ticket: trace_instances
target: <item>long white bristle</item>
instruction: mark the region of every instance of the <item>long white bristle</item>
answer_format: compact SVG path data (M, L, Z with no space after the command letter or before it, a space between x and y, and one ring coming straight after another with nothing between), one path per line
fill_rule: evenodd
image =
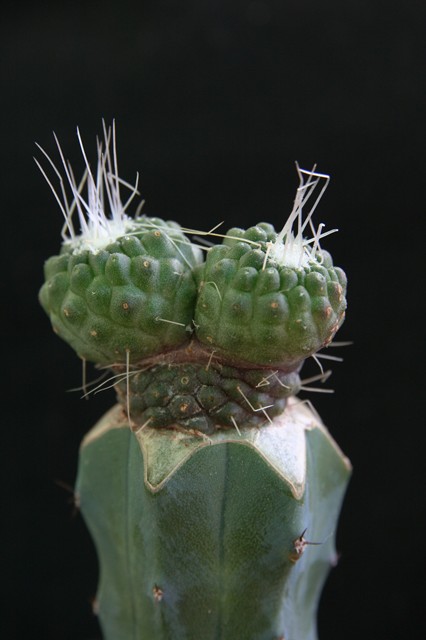
M313 225L312 217L330 181L330 176L315 171L316 166L311 170L302 169L296 164L299 180L299 184L291 213L275 241L268 244L268 250L265 262L269 259L283 266L288 266L292 268L302 268L321 261L321 253L320 240L338 230L323 232L324 224L320 223L317 228ZM314 193L318 192L317 187L322 183L318 194L307 215L304 215L303 210ZM308 226L313 237L305 237L304 232Z
M74 253L88 250L95 252L133 230L135 226L133 221L125 212L136 195L138 195L139 176L137 173L135 184L131 184L119 177L118 170L115 120L108 129L103 120L103 141L97 140L97 160L96 169L92 171L79 129L77 127L77 136L81 153L85 164L85 169L82 179L77 183L70 164L66 159L56 134L54 136L64 174L64 178L44 149L36 143L39 149L47 159L59 182L59 190L56 189L37 159L35 161L51 189L64 217L65 222L62 232L63 243L71 246ZM121 199L120 186L127 188L131 192L124 205ZM71 193L71 199L67 196L66 183ZM78 227L75 226L75 218L78 218ZM83 196L84 187L87 195Z

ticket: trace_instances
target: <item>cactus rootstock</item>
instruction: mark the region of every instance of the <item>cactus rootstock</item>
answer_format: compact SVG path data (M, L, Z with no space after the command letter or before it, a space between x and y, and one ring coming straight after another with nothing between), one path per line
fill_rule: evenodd
M61 182L62 199L55 193L65 219L61 253L48 259L39 299L55 330L81 357L111 372L104 385L116 387L118 405L91 430L82 444L77 487L81 509L97 546L101 568L98 603L101 624L107 640L236 640L315 640L315 613L322 584L335 558L333 531L351 468L317 416L295 397L302 386L299 375L304 360L330 344L343 321L346 307L346 276L319 243L329 233L313 226L312 215L330 178L323 174L298 168L300 182L292 211L280 232L264 221L247 229L233 228L226 233L198 232L203 236L220 237L220 242L206 249L190 238L198 233L160 218L125 213L137 190L117 176L115 128L104 127L104 145L98 143L98 168L92 173L79 133L79 139L86 165L84 180L78 186L58 144L58 149L73 198L70 205ZM314 554L306 552L305 528L313 539L323 541ZM128 187L132 193L123 206L119 189ZM320 192L307 214L303 211L318 188ZM87 203L81 196L85 182L88 190ZM77 215L81 229L73 227Z

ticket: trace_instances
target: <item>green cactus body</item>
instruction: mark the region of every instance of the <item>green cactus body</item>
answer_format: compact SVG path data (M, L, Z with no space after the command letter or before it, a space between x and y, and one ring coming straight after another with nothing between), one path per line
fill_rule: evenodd
M198 270L199 288L195 316L197 335L200 341L225 352L261 365L293 366L329 344L343 320L346 306L345 294L346 286L346 276L342 270L333 266L331 256L323 250L318 258L306 264L289 266L268 258L268 245L276 241L277 236L268 225L259 225L245 231L231 228L221 246L213 247Z
M343 320L346 306L346 277L320 245L323 224L315 230L311 218L319 197L306 217L301 212L318 185L329 177L298 168L300 183L291 215L279 234L265 222L245 230L232 228L219 244L208 249L204 260L178 224L144 216L128 217L124 211L137 191L137 181L126 205L122 205L117 171L114 129L104 131L104 148L98 143L98 169L93 175L80 141L87 167L88 202L82 206L82 185L77 186L60 149L60 155L74 200L60 205L65 218L62 251L47 261L40 300L56 332L85 360L90 360L112 373L103 386L115 386L119 403L87 435L81 446L76 498L94 539L99 554L100 578L96 608L106 640L316 640L316 610L323 582L335 562L334 533L341 504L351 467L318 417L295 396L303 386L298 375L304 360L329 344ZM72 219L77 210L82 232L76 234ZM303 237L308 224L314 237Z
M72 346L80 357L101 364L111 364L125 361L128 352L132 363L177 346L187 341L191 331L196 289L193 268L197 263L198 255L175 223L167 223L157 218L140 217L132 224L128 234L99 250L74 249L66 243L60 255L50 258L45 265L45 282L40 292L40 302L51 318L55 332Z
M308 408L293 401L284 413L263 429L241 428L240 435L233 431L218 431L208 439L175 430L145 429L132 433L120 407L112 409L86 437L81 447L79 475L76 488L79 504L97 546L101 568L97 607L106 640L130 638L141 640L232 640L277 640L281 638L311 640L317 638L315 617L320 592L327 573L336 561L333 533L351 467L324 427ZM314 546L304 545L303 534L305 530L309 540L321 542Z

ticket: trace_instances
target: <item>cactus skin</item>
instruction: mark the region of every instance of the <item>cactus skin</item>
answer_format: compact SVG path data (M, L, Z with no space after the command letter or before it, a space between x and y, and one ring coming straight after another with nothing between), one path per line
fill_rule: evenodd
M167 223L160 219L141 217L135 221L129 234L95 252L85 250L76 252L66 243L60 255L51 257L45 264L45 282L40 291L40 300L57 334L69 343L81 358L103 364L126 362L128 351L131 363L178 346L189 340L192 329L193 308L195 303L196 287L192 269L197 263L198 257L176 223Z
M234 431L216 432L208 441L186 433L167 430L143 429L133 435L119 406L110 411L82 442L76 491L81 509L98 549L101 571L96 607L106 640L217 640L279 640L313 640L317 639L315 617L320 592L328 571L336 562L333 534L351 467L318 419L304 406L293 401L287 411L263 429L242 428L240 437ZM305 528L311 541L321 541L318 546L297 547Z

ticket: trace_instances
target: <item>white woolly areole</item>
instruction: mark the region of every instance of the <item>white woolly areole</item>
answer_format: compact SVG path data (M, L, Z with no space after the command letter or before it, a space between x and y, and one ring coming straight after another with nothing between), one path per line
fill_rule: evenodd
M269 258L281 266L287 266L293 268L304 268L312 264L317 264L322 261L320 240L326 236L337 231L337 228L323 233L324 224L320 223L316 229L312 222L312 216L328 185L331 176L315 172L315 166L310 170L301 169L296 162L297 171L299 176L299 186L297 190L292 212L274 242L269 242L265 260ZM303 210L308 201L317 190L318 184L320 190L308 214L304 217ZM308 226L312 237L304 237Z
M126 211L135 195L139 195L138 188L139 175L137 173L135 184L131 185L120 178L118 174L115 122L107 129L103 120L103 141L97 140L97 170L93 173L86 155L78 127L77 134L86 169L81 180L77 185L70 163L65 158L58 140L54 134L66 179L73 198L69 201L63 178L51 159L41 147L37 145L49 162L59 180L60 195L56 190L45 172L35 157L34 160L48 183L63 214L65 222L62 231L63 243L70 246L74 254L87 250L95 253L112 242L132 231L136 225L132 218L126 215ZM130 195L124 205L121 200L120 185L130 190ZM76 216L80 227L77 233L74 224ZM84 186L88 194L83 198Z

